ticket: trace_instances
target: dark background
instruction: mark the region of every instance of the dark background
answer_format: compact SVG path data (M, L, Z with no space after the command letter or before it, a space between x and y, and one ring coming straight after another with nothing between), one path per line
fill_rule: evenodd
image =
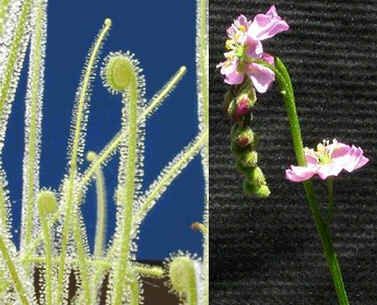
M145 1L126 1L122 0L102 1L80 0L57 1L51 0L48 7L48 29L46 67L46 80L42 127L41 186L57 189L66 171L67 144L73 103L84 63L90 47L106 17L110 17L114 23L105 43L93 87L87 133L87 150L100 151L120 128L121 99L119 95L110 95L103 86L99 73L103 58L111 51L130 50L141 63L146 79L146 99L150 99L182 65L186 65L188 72L179 85L162 106L146 123L145 175L144 188L154 181L163 167L185 146L195 137L198 131L195 60L195 1L178 1L174 0L148 1L148 10ZM201 254L201 234L190 229L191 223L201 220L203 211L203 180L200 159L195 158L173 184L150 213L142 227L139 242L138 259L160 260L179 250ZM4 165L9 183L10 197L12 201L14 240L18 245L22 188L22 161L24 145L24 116L25 76L21 81L8 126L4 159ZM105 169L108 203L108 239L113 235L115 215L113 196L117 180L118 160L115 156ZM87 200L83 207L90 245L93 245L96 218L95 189L92 184L88 191ZM26 61L23 76L27 73L28 65ZM89 165L85 160L81 172Z
M235 171L233 159L229 149L229 137L230 123L222 111L223 96L227 88L215 66L223 57L225 30L240 13L252 16L259 12L265 12L272 3L267 1L210 0L210 85L211 89L210 182L211 226L211 305L231 304L270 305L324 305L337 303L335 294L322 252L320 242L300 185L291 183L284 179L284 169L290 164L295 163L285 110L275 86L266 94L259 98L252 127L261 137L259 148L261 166L266 175L273 194L266 200L256 200L247 198L242 195L240 175ZM371 161L367 167L356 173L343 175L336 180L336 214L331 228L335 246L342 267L351 305L377 305L377 215L376 192L377 170L375 162L377 155L377 1L274 1L280 14L290 23L291 29L264 43L265 50L282 58L290 70L296 91L297 105L302 125L304 141L307 146L313 146L324 138L336 138L340 141L361 146ZM323 187L317 182L319 190Z

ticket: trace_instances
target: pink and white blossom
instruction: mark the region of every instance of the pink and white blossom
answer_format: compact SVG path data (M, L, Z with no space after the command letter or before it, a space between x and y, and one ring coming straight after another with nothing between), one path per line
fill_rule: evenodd
M290 168L286 170L286 178L291 181L296 182L302 182L310 179L317 174L320 178L320 179L325 180L329 177L337 176L344 170L348 172L351 172L364 166L369 162L368 158L364 156L363 150L359 147L347 145L333 140L333 142L325 141L322 143L318 144L316 150L307 148L305 150L306 166L290 166Z
M244 83L245 77L249 77L256 90L260 93L265 93L275 78L273 71L254 61L257 60L263 60L270 64L274 65L274 57L263 51L262 41L272 37L279 33L289 29L288 25L277 13L275 6L273 6L264 14L258 14L254 17L253 21L249 21L244 15L240 15L227 30L228 39L226 42L226 48L228 51L224 53L225 61L221 62L218 66L222 75L224 75L224 80L227 84L234 85Z

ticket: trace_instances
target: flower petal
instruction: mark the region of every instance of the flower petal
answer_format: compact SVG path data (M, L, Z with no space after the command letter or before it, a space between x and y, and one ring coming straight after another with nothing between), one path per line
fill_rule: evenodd
M343 165L336 162L332 162L330 163L321 165L320 164L317 172L319 176L322 180L326 180L328 177L333 176L338 176L339 174L343 169Z
M238 70L238 60L231 60L229 59L216 66L221 68L221 71L220 69L221 74L225 76L224 82L231 85L241 84L243 82L244 78L244 73L240 73Z
M267 68L259 64L251 63L253 64L249 64L247 69L247 73L251 80L256 90L260 93L265 93L268 89L273 81L275 80L275 76L274 72Z
M330 157L333 159L342 157L346 156L349 152L351 148L350 146L340 142L335 142L329 145L328 144L328 149L330 152Z
M313 166L318 165L319 161L317 156L316 155L314 150L312 149L306 148L304 149L305 157L307 164Z
M316 170L315 167L308 166L304 167L300 166L291 166L289 170L288 168L285 173L287 179L293 182L302 182L310 179L316 174Z
M224 82L230 85L234 85L241 84L244 80L244 74L239 72L236 70L232 71L234 72L229 73L226 75L225 76Z
M274 58L271 54L264 52L262 55L262 59L268 63L272 65L274 65Z
M289 30L289 26L277 13L275 6L271 6L271 8L264 14L258 14L255 16L253 21L249 27L248 34L252 37L257 40L264 40L272 37L281 32Z
M362 149L358 147L352 146L348 154L344 159L344 169L349 172L351 172L362 167L368 163L369 159L364 156L363 151Z
M237 19L235 19L233 23L226 31L229 38L237 42L241 43L245 39L242 37L246 36L246 34L248 30L249 25L252 24L248 20L244 15L240 15Z
M242 14L235 20L235 24L239 27L239 26L243 26L247 28L249 24L249 22L246 16Z
M246 37L245 43L247 47L247 49L246 54L251 57L254 58L262 58L263 54L263 46L261 42L252 38L249 36Z
M274 17L279 17L277 13L276 6L274 5L272 5L266 13L266 15L270 15Z

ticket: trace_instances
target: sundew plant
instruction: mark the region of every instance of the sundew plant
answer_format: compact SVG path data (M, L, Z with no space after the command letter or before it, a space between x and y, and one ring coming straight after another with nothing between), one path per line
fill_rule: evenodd
M102 59L100 53L102 46L112 27L112 21L106 18L89 51L76 94L68 143L67 171L62 179L58 191L39 185L39 163L41 146L41 128L43 101L47 14L47 0L0 0L0 154L6 141L7 124L27 49L30 45L30 54L27 79L25 126L25 146L23 164L23 186L20 247L12 242L10 214L11 206L7 190L6 173L1 169L0 182L0 304L20 304L24 305L41 304L51 305L72 304L81 305L104 304L118 305L125 304L139 305L143 303L143 282L140 276L164 279L172 292L180 296L182 303L190 305L208 305L208 107L208 89L207 0L197 0L197 54L198 134L174 159L170 161L146 191L142 191L145 122L159 107L185 74L186 69L183 65L150 101L145 100L144 95L146 86L140 65L135 55L127 51L112 52ZM203 219L192 225L203 235L203 256L197 257L183 251L171 254L162 267L138 263L135 256L140 226L146 216L173 181L195 156L201 154L205 186ZM121 129L100 152L85 151L85 137L90 106L92 82L99 73L110 94L116 94L122 104ZM118 183L114 196L117 208L116 215L116 230L108 245L105 240L106 216L106 189L102 170L110 158L118 151L120 156L118 172ZM94 252L90 253L81 208L88 186L95 181L97 193L97 217ZM73 297L69 290L70 278L73 273L76 280L76 288ZM84 171L80 170L84 157L89 161L89 165ZM40 283L34 283L36 271L40 273Z
M331 229L334 207L334 183L338 175L343 172L350 173L365 166L369 161L360 147L345 144L335 139L331 141L326 138L314 148L304 147L298 112L296 108L295 93L289 72L286 66L280 58L265 52L265 48L267 40L290 29L289 25L278 13L276 8L273 4L265 13L258 13L251 19L244 15L238 16L226 31L227 36L225 47L224 60L218 66L226 84L230 85L225 97L227 112L233 124L231 134L231 151L234 157L237 169L243 177L243 190L245 194L253 198L267 198L271 192L262 169L258 165L257 138L251 128L252 124L252 113L257 104L257 94L265 94L276 79L287 115L291 134L293 150L296 157L297 165L291 165L285 172L286 177L289 181L303 184L306 200L317 230L336 294L339 305L350 305L339 260L336 254L331 235ZM315 177L325 182L327 190L327 206L323 207L326 213L322 213L321 200L314 189Z

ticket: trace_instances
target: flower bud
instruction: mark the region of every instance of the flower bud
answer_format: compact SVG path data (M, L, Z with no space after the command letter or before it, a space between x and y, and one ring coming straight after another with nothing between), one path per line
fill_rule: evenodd
M251 109L253 105L252 101L249 98L248 94L241 94L237 99L236 105L235 112L234 114L235 118L240 118L240 117L248 115L251 111Z
M242 154L240 159L241 163L244 167L249 168L249 170L255 168L257 165L258 159L258 155L256 151L250 151L248 150L243 153Z
M272 193L271 192L268 186L267 185L263 185L259 187L255 190L254 196L258 198L265 198L270 197L268 196Z
M227 108L228 114L234 121L240 121L251 114L251 110L255 102L254 100L250 99L250 95L246 93L242 93L235 99L231 99L229 104Z
M264 185L266 185L266 180L262 171L259 167L256 167L250 171L248 178L250 182L254 185L258 187Z
M244 126L237 123L233 125L231 132L231 140L235 142L242 148L244 148L254 143L256 139L256 138L253 131L252 130L249 126Z
M270 194L271 193L267 185L263 185L257 186L251 183L246 179L244 179L243 184L243 188L244 194L248 196L252 196L258 198L267 198Z
M239 133L236 139L237 144L241 147L244 148L254 143L255 138L254 137L254 132L248 127L244 128L239 132Z

